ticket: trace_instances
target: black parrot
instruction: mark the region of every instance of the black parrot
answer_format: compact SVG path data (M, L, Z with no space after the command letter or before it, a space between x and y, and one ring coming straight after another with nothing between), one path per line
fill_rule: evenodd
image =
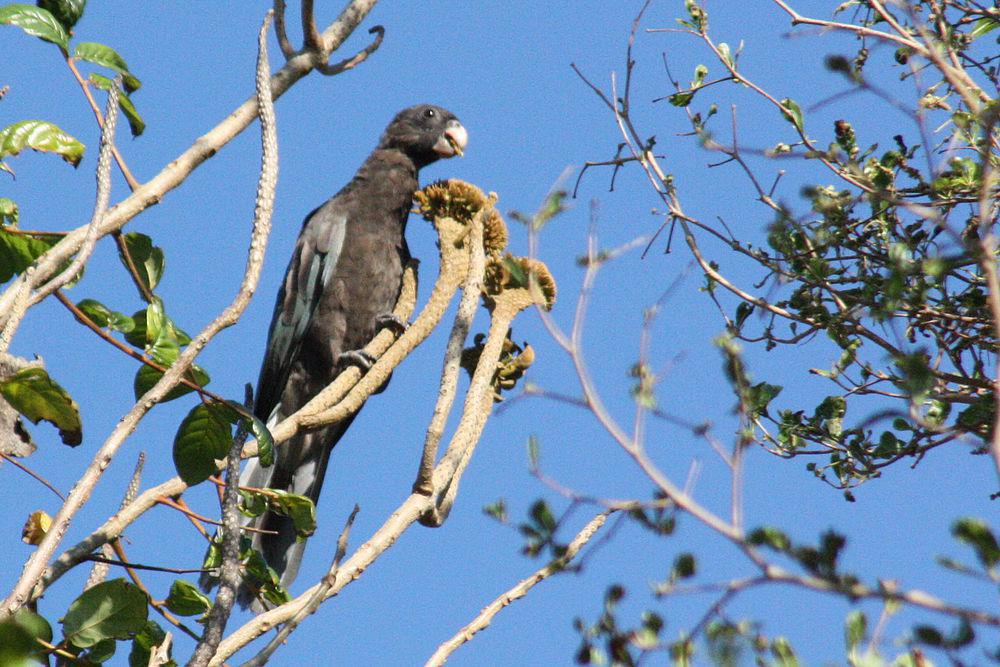
M440 159L462 154L468 133L451 111L425 104L408 108L397 114L352 180L337 194L306 217L277 298L258 384L254 411L257 417L272 425L296 411L337 377L345 362L360 360L359 352L388 321L401 289L403 269L410 258L404 233L420 169ZM278 448L275 465L265 470L254 458L242 473L240 485L286 490L318 501L331 451L351 424L353 416L319 430L297 435ZM251 524L277 534L253 533L253 543L286 587L295 579L306 545L297 541L291 520L268 511ZM241 591L244 605L251 600L248 590Z

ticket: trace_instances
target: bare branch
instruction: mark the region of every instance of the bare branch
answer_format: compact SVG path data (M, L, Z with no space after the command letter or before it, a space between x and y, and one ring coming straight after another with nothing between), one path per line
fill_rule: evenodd
M316 69L326 76L333 76L354 68L363 62L380 47L384 37L385 31L384 27L380 25L376 25L369 30L369 34L375 34L376 36L373 42L353 56L352 56L332 65L325 63L317 64Z
M565 553L537 571L498 597L483 609L478 616L456 633L452 638L441 644L426 663L426 667L438 667L444 664L451 654L462 645L472 639L475 634L489 626L494 617L513 602L524 597L530 589L547 578L564 570L577 554L593 537L615 510L607 510L594 517L574 538L568 545Z

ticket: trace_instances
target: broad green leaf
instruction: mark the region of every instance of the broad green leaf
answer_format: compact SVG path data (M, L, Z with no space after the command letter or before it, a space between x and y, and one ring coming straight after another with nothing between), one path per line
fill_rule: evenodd
M0 622L0 665L7 667L36 667L39 663L35 658L37 645L35 639L27 629L13 621Z
M152 388L164 374L160 370L144 364L139 367L133 381L134 396L137 400ZM206 386L210 381L210 377L206 371L197 365L192 365L185 377L202 387ZM190 393L194 390L183 384L178 384L166 394L161 403L170 401Z
M47 10L67 29L71 29L83 15L87 0L37 0L37 5L42 8Z
M231 429L227 408L225 414L214 405L198 404L188 414L181 423L175 436L173 447L173 459L176 470L185 483L191 486L202 482L217 470L216 461L225 457L231 444Z
M46 642L51 642L53 637L53 632L50 624L45 618L34 612L22 606L13 616L13 621L27 630L34 637L36 637Z
M73 57L108 68L122 75L122 82L127 93L133 93L141 87L141 82L131 73L125 60L113 49L103 44L92 42L83 42L76 45Z
M45 121L35 120L27 120L15 123L0 130L0 158L16 155L26 148L42 152L49 152L57 154L75 167L81 161L85 148L83 144L53 124Z
M267 509L267 501L261 494L248 491L240 490L240 499L239 509L242 514L249 517L257 517L262 515Z
M799 132L804 132L804 118L801 110L798 104L790 98L786 98L780 101L782 106L781 112L784 117L795 126Z
M19 274L33 264L35 260L51 248L60 238L55 236L38 236L13 233L5 228L0 227L0 283L6 282L14 276Z
M8 224L16 226L19 220L19 209L16 203L12 200L8 198L4 198L0 197L0 225L4 225Z
M268 489L267 493L270 510L292 519L298 539L303 539L313 534L316 529L316 520L315 505L312 500L305 496L286 492L275 489Z
M156 334L162 329L163 323L162 301L157 298L156 303L142 310L136 312L131 317L134 323L134 329L126 334L126 340L131 344L139 348L145 349L156 340ZM184 330L177 328L171 321L170 325L178 345L185 346L191 342L190 337ZM155 330L151 333L147 326L147 314L154 307L153 318Z
M82 442L82 426L77 404L62 387L52 380L43 368L33 367L20 371L4 381L0 381L0 394L19 412L36 425L41 420L48 421L57 427L64 445L77 446Z
M1000 562L1000 546L995 536L986 522L981 519L972 517L968 517L957 520L953 525L952 533L956 539L972 547L981 563L987 568L992 568Z
M82 664L89 664L100 665L110 660L115 654L117 643L115 639L111 638L100 641L80 655Z
M119 312L110 310L107 306L93 299L84 299L77 303L77 307L85 314L96 324L101 327L106 327L116 331L127 333L134 329L135 324L131 317Z
M176 614L183 616L190 616L201 615L209 611L212 606L211 600L192 584L184 580L175 580L171 586L169 594L165 602L167 607Z
M0 665L7 667L34 667L45 662L43 650L37 639L51 644L52 638L52 629L48 622L41 616L25 608L21 608L8 620L0 624Z
M0 7L0 23L19 27L28 34L58 45L64 49L68 49L69 36L66 30L57 18L45 8L24 4L11 4Z
M783 387L777 385L773 385L765 382L761 382L750 387L747 393L747 397L748 403L747 408L751 417L756 417L762 414L766 414L769 403L782 391Z
M125 115L129 123L131 133L135 138L144 132L146 125L127 93L120 90L119 97L119 106L121 110ZM89 76L89 81L96 87L106 91L110 90L113 83L111 79L92 72Z
M234 401L226 401L250 434L257 440L258 448L258 456L260 463L263 467L270 467L274 461L274 444L273 439L265 423L244 406Z
M160 626L154 621L147 621L144 627L134 637L128 660L129 667L147 667L152 649L163 644L166 638L166 634ZM162 667L176 667L176 663L171 659Z
M681 91L668 96L668 100L671 105L679 107L685 107L689 105L694 96L694 92L690 91Z
M250 577L256 581L260 587L260 591L264 598L276 606L291 600L290 594L280 585L280 579L276 572L266 564L260 552L255 550L245 562L246 570Z
M164 253L160 247L154 246L150 237L136 232L131 232L123 235L124 243L141 280L150 292L154 291L162 276L164 269ZM119 255L123 264L127 265L124 256L120 251Z
M137 587L120 578L98 584L88 589L71 604L62 622L64 635L67 641L78 648L88 648L106 639L127 639L144 628L148 614L148 599L145 593Z

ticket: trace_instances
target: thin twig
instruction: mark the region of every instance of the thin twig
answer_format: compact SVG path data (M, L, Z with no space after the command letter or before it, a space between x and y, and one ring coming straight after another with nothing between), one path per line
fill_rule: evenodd
M285 643L290 635L301 623L304 619L315 612L326 598L326 594L334 584L341 561L346 553L350 531L359 511L359 507L356 503L338 538L336 550L332 563L328 571L316 588L314 594L307 604L292 618L282 626L278 632L264 648L250 660L244 663L240 667L260 667L266 664L275 651Z
M376 25L369 30L369 34L376 34L375 39L366 47L354 55L332 65L327 63L321 63L316 65L316 69L323 74L329 76L333 76L352 69L363 62L381 46L385 33L384 27L380 25Z
M552 561L498 597L483 609L478 616L456 633L453 637L441 644L425 664L426 667L439 667L462 645L471 640L476 633L488 627L496 615L513 602L524 597L534 586L554 574L564 571L576 555L593 537L615 510L607 510L595 516L574 538L567 546L565 553Z
M0 453L0 457L17 467L38 481L60 498L60 499L65 501L65 496L42 476L36 473L26 466L18 461L13 457L1 452Z

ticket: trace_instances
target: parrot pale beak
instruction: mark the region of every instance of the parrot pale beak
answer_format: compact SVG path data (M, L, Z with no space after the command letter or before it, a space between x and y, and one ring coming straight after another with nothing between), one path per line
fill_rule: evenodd
M435 144L433 150L439 155L443 157L448 158L458 155L460 157L464 156L464 149L468 141L468 134L466 129L456 120L452 120Z

